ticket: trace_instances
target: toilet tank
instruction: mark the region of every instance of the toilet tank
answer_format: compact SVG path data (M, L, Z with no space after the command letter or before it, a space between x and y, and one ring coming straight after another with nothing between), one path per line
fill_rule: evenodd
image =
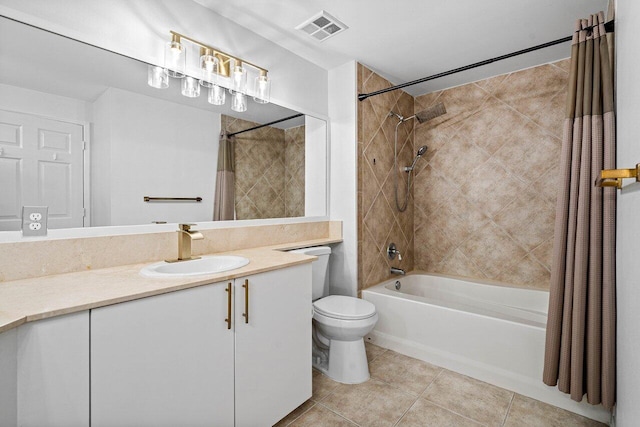
M289 252L315 256L319 258L312 263L312 300L314 301L325 296L329 295L329 284L328 263L331 252L331 248L327 246L319 246L317 247L313 247L293 250Z

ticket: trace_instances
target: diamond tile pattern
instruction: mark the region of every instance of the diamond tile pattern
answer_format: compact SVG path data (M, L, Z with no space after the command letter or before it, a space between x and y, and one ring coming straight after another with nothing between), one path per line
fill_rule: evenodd
M448 114L415 127L414 146L429 145L430 156L416 175L414 194L415 269L474 278L486 278L517 285L548 289L555 214L555 204L564 102L568 77L565 60L417 97L415 101L415 112L444 101Z
M389 266L507 282L512 284L545 289L549 287L559 155L564 104L568 74L568 59L413 98L402 91L393 91L358 103L358 155L359 290L391 278ZM406 191L406 173L393 169L394 137L398 120L389 116L390 110L406 117L440 102L445 104L447 114L421 124L409 121L398 126L398 164L400 168L411 163L418 147L428 145L427 154L416 164L414 184L410 190L407 210L401 214L396 207L395 192L397 174L399 199L403 202ZM358 90L365 93L389 87L391 83L359 63L358 70ZM395 242L404 256L401 262L387 260L385 249L390 242Z
M397 126L397 136L398 168L394 170L394 140L398 119L389 115L390 110L405 117L412 116L414 109L414 98L402 91L394 91L359 102L358 107L358 244L359 258L358 291L391 277L390 266L402 268L407 271L413 270L414 264L413 244L414 224L413 188L409 190L409 198L407 210L401 213L396 207L396 199L395 190L397 181L399 203L403 205L407 189L406 179L408 175L400 169L411 164L414 154L414 124L412 119ZM392 84L372 71L358 64L358 87L360 92L369 92L388 87ZM402 256L402 260L387 260L386 249L391 242L395 243Z
M284 130L268 127L236 136L235 155L235 163L236 219L254 219L304 216L305 167L304 126ZM222 128L231 133L259 125L256 123L222 115Z

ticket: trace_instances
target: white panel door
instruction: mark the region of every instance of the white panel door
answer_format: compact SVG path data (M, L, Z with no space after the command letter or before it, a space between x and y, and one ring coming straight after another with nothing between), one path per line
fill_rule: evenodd
M311 324L312 320L311 263L250 276L235 280L236 357L236 427L249 427L272 426L311 396ZM249 283L248 320L242 315L247 313L245 295L245 280Z
M85 311L28 323L18 327L17 376L17 417L19 426L75 427L82 426L89 426L89 311Z
M202 286L91 310L91 427L144 426L233 426L234 391L233 329L227 329L227 283Z
M0 189L0 230L19 230L21 226L21 206L48 206L48 228L82 227L84 223L83 150L83 126L31 115L0 110Z

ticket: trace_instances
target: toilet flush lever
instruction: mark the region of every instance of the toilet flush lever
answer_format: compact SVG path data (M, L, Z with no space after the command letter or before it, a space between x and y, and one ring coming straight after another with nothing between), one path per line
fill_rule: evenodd
M391 260L395 259L396 255L398 256L398 260L400 261L403 259L399 250L398 251L394 242L390 243L387 250L388 258Z

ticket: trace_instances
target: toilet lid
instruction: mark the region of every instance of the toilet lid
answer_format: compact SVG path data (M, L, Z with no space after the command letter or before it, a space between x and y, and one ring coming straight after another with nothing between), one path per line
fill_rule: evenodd
M356 320L368 318L374 315L376 312L375 306L371 303L362 299L353 297L332 295L322 298L314 303L314 309L319 313L325 316L340 319Z

